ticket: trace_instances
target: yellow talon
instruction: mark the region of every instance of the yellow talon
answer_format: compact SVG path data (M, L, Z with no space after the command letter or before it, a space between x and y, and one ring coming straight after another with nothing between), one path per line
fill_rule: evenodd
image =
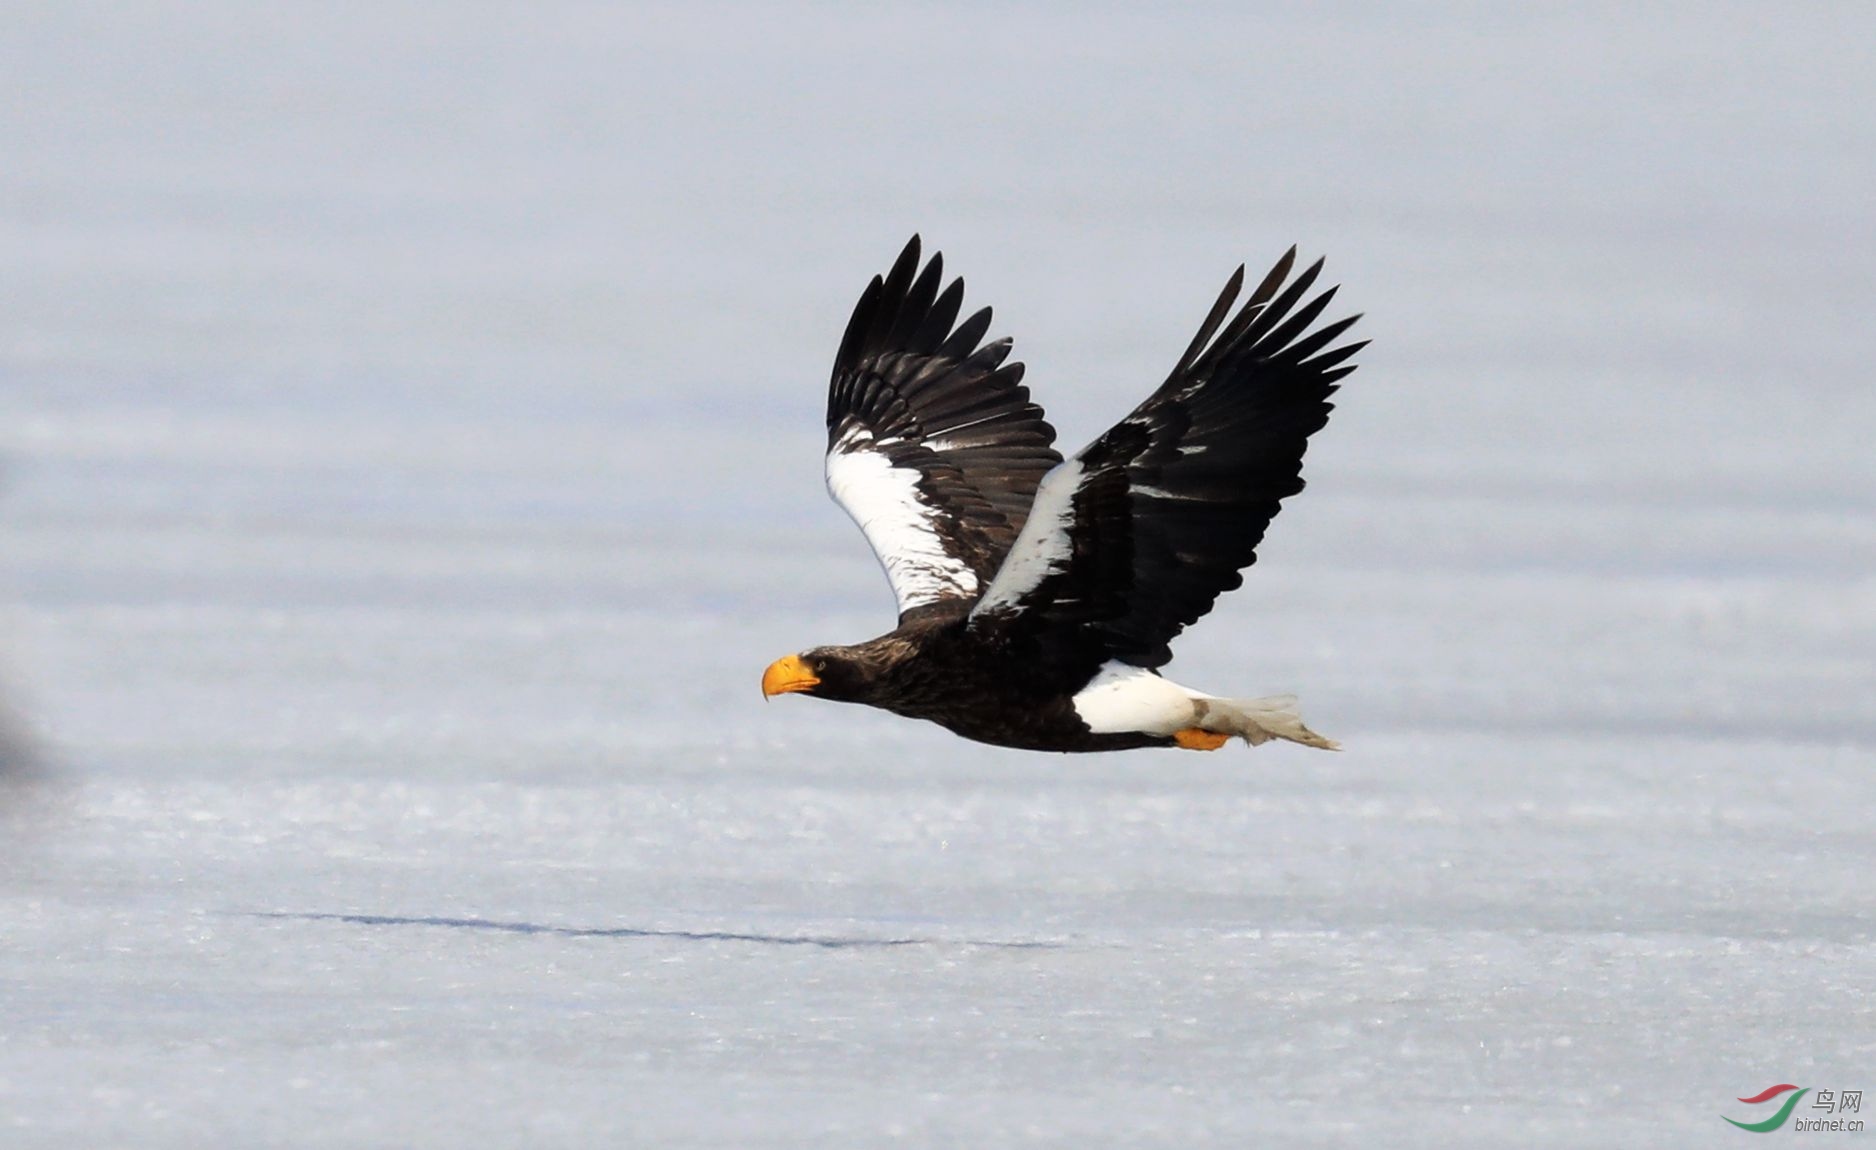
M1229 741L1230 735L1194 727L1178 730L1172 736L1177 746L1186 749L1212 751L1219 749Z

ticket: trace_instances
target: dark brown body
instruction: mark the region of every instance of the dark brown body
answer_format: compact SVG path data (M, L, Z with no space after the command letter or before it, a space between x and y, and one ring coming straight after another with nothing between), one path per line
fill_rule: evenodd
M953 617L914 621L878 638L854 646L817 648L803 657L824 662L820 684L807 692L818 697L873 706L907 717L931 721L974 741L1019 749L1064 752L1091 752L1171 746L1171 738L1135 732L1092 733L1073 708L1072 697L1093 678L1100 661L1057 644L1043 646L1032 639L1011 641L984 638L966 627L967 617L961 611Z

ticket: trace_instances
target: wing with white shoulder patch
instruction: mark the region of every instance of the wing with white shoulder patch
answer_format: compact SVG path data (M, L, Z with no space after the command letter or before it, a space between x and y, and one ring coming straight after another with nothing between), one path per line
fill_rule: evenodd
M837 441L826 459L826 483L832 497L858 525L886 573L901 614L947 599L975 598L981 585L969 562L958 553L956 527L949 512L927 499L920 489L921 473L916 467L896 465L892 457L893 441L877 443L864 428L852 428Z
M1355 320L1351 317L1310 330L1335 294L1332 288L1308 298L1322 266L1319 261L1292 279L1293 249L1276 264L1234 316L1232 310L1243 284L1243 269L1233 276L1166 382L1127 416L1045 477L1030 515L972 615L973 626L1017 627L1141 668L1158 668L1171 660L1171 639L1210 610L1218 595L1238 587L1282 501L1302 490L1301 466L1309 438L1326 424L1338 382L1354 368L1345 362L1363 345L1335 343Z
M916 236L885 277L875 277L857 304L838 352L829 388L827 480L831 494L860 526L890 580L902 615L937 603L960 609L989 582L1008 546L1022 527L1039 478L1061 460L1053 445L1054 432L1022 383L1022 364L1010 361L1008 339L982 343L992 319L988 308L959 321L964 285L957 279L940 291L944 269L936 254L920 271Z
M973 618L1021 612L1027 597L1049 577L1066 570L1075 553L1071 532L1075 524L1075 497L1084 475L1083 465L1076 459L1056 465L1042 480L1029 515L984 594L972 612Z

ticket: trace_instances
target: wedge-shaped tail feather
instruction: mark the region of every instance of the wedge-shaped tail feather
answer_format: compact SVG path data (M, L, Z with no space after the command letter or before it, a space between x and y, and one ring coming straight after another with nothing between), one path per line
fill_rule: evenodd
M1200 724L1205 729L1232 734L1244 738L1250 745L1258 745L1274 737L1325 750L1340 750L1339 744L1314 732L1305 725L1299 713L1295 695L1239 699L1208 698L1203 700L1204 707Z

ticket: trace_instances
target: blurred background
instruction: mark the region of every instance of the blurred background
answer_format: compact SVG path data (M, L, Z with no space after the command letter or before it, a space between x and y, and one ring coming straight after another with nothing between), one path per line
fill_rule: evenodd
M1876 676L1875 89L1865 60L1876 22L1860 5L1198 7L21 4L0 27L0 713L0 758L12 765L0 886L0 1127L8 1144L270 1142L912 1141L1250 1137L1509 1145L1693 1145L1771 1081L1856 1089L1869 1060ZM1101 431L1163 379L1230 271L1302 245L1373 340L1246 585L1180 643L1179 678L1221 693L1300 693L1309 722L1349 748L1063 759L996 750L870 711L757 696L770 658L891 626L885 580L820 481L825 376L853 299L915 231L996 315L1069 451Z

